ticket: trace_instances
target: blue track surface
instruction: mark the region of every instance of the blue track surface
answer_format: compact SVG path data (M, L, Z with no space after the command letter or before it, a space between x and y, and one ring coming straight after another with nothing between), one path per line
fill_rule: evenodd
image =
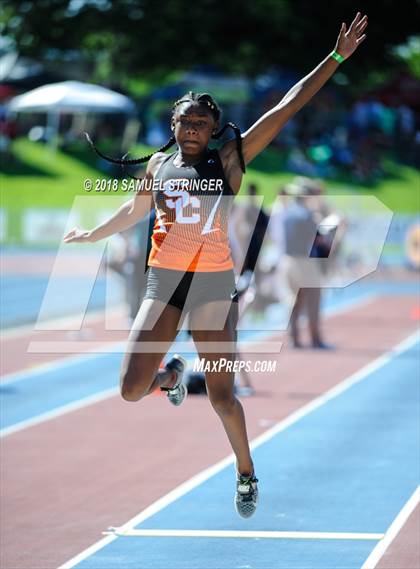
M372 544L364 542L357 543L348 541L338 542L298 540L273 540L251 539L244 543L243 539L215 539L208 540L197 538L121 538L105 549L75 567L86 569L144 569L148 568L159 569L351 569L361 567L360 561L368 557Z
M384 533L415 489L419 480L419 392L418 369L419 347L418 343L369 374L361 381L302 418L255 449L253 455L260 481L261 498L258 512L249 520L242 520L234 513L232 499L234 472L232 467L226 468L140 524L138 528L308 531ZM76 566L82 569L140 569L223 569L240 568L263 569L355 569L360 567L375 545L376 541L289 540L152 537L120 537Z
M4 276L0 280L0 303L1 327L6 328L36 321L49 280L49 276L18 275ZM56 277L56 288L57 294L49 298L49 306L50 318L61 317L72 314L84 308L84 303L77 291L84 289L83 285L87 282L85 277L74 277ZM122 282L116 277L107 280L104 276L100 276L96 279L87 310L96 310L104 307L106 289L108 285L111 304L120 302L124 299Z
M29 374L22 376L21 380L8 383L0 384L0 402L2 411L0 419L0 424L2 429L65 405L93 395L104 390L117 387L122 354L107 354L99 356L95 355L76 359L34 376Z

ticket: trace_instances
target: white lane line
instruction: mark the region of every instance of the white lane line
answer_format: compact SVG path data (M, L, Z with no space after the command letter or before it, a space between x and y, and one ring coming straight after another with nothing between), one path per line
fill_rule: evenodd
M107 389L65 405L59 407L26 420L11 425L0 430L0 438L3 438L15 433L34 426L83 408L105 400L117 395L120 390L116 387Z
M341 382L336 386L300 409L296 411L255 439L250 444L250 448L253 450L316 409L345 391L388 363L392 358L413 346L419 339L419 333L416 331L388 352ZM148 518L160 511L228 466L235 463L235 456L232 454L221 461L202 471L163 496L118 529L124 531L133 529ZM62 565L57 569L70 569L118 538L116 535L109 535L95 543Z
M181 530L171 529L146 529L142 530L138 529L131 529L111 528L107 531L102 533L106 535L115 535L119 537L187 537L210 538L243 538L247 539L252 538L275 539L302 539L349 540L373 540L378 541L384 537L384 533L331 532L290 531L239 531L217 530L193 530L185 529Z
M401 510L391 525L386 532L383 540L378 543L364 563L361 569L374 569L383 556L390 545L396 537L416 507L420 500L420 487L418 487Z

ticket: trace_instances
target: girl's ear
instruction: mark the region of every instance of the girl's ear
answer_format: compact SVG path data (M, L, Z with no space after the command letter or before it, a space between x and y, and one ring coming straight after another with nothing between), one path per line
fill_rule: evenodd
M175 122L173 116L171 119L171 131L174 132L175 128Z

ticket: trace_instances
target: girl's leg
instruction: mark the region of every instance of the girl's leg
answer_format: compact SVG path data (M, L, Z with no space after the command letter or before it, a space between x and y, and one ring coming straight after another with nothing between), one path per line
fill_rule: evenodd
M170 347L177 334L177 329L181 314L181 310L160 300L150 299L144 299L134 322L128 340L127 349L122 363L120 381L122 397L128 401L136 401L149 394L158 386L171 387L176 380L175 371L159 370L160 364ZM147 342L159 345L157 352L147 352Z
M234 377L233 366L235 359L235 353L233 349L225 353L216 353L206 350L205 342L229 343L232 348L236 345L236 328L238 316L238 307L236 302L214 301L191 310L190 323L193 339L200 357L210 362L219 362L221 358L225 358L228 362L233 362L230 372L225 369L216 372L210 371L205 373L208 396L214 409L221 419L225 430L237 459L237 469L240 474L253 474L253 463L251 458L243 409L241 404L234 394ZM208 324L212 328L211 323L220 319L220 314L226 313L228 303L231 307L223 330L200 330Z

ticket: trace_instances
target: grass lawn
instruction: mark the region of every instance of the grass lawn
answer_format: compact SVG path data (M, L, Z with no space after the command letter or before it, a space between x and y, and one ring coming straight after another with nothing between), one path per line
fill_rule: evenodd
M97 157L87 146L71 153L50 150L47 146L23 138L13 142L13 159L3 165L1 183L1 205L5 208L17 212L29 207L52 208L70 208L76 195L94 195L99 208L105 207L104 194L92 192L88 194L83 188L83 182L87 177L93 181L98 178L106 179L110 177L100 171ZM346 180L328 180L326 184L327 192L333 194L370 194L375 196L394 212L414 213L419 211L420 186L418 170L389 160L383 164L387 175L376 184L365 186ZM248 168L241 190L250 182L254 182L267 197L269 202L273 200L281 186L293 179L294 174L283 170L281 158L276 151L269 149L256 159ZM130 157L139 156L150 153L152 149L143 145L137 145L130 153ZM107 195L120 195L124 201L130 194L120 192L107 192Z

